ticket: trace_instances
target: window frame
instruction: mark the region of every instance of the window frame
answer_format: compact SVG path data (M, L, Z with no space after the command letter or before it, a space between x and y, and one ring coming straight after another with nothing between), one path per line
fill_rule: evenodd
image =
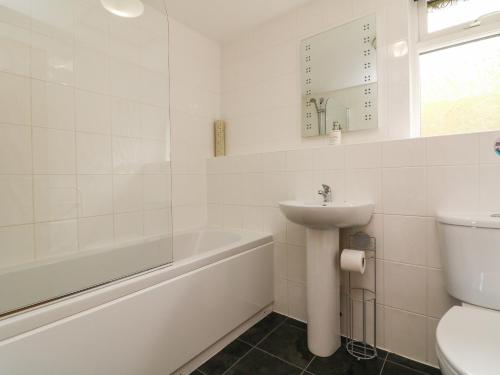
M480 25L470 26L475 20L470 21L445 29L430 33L427 30L427 0L409 0L413 3L411 6L411 13L410 38L412 46L410 60L410 83L412 96L410 102L410 133L411 137L421 137L421 107L420 70L419 61L420 55L442 49L498 35L500 35L500 12L481 19Z

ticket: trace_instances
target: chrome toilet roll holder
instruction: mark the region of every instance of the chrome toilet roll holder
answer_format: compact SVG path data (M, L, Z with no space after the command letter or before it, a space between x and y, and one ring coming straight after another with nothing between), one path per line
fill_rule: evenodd
M376 338L377 331L376 326L377 317L376 308L376 238L369 235L363 232L358 232L349 236L349 248L352 249L365 251L366 269L363 275L348 272L347 285L346 318L347 316L346 349L352 356L359 360L369 360L377 357ZM369 333L367 323L368 313L372 319L372 326ZM361 326L355 324L359 321L361 322ZM369 340L373 341L373 345L368 343Z

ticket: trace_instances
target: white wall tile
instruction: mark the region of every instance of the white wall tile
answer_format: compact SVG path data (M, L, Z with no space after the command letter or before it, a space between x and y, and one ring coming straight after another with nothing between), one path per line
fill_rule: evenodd
M90 250L110 246L113 242L114 231L113 216L111 215L107 215L105 216L99 216L87 218L82 218L78 219L78 230L80 250Z
M375 169L360 169L346 170L345 190L346 194L347 201L367 202L375 204L375 212L379 213L383 211L382 196L382 170L377 168Z
M0 207L3 207L0 211L0 226L4 226L31 223L33 220L33 195L32 188L33 180L32 176L0 175Z
M306 230L304 226L296 224L287 220L286 223L286 243L299 246L306 246Z
M408 312L390 308L385 308L385 333L386 347L389 350L418 361L425 362L427 355L427 319L425 316L413 314Z
M436 332L437 326L439 321L437 319L429 318L427 320L427 362L433 366L438 367L438 361L436 353Z
M411 139L385 142L383 145L383 167L407 167L426 166L426 143L425 139L420 139Z
M113 212L113 181L111 175L78 175L78 198L79 196L78 213L78 217L86 217L110 214Z
M458 302L448 294L445 288L445 283L443 271L434 269L427 269L427 315L438 319L442 317L446 311L447 311Z
M32 173L32 160L31 137L31 128L24 126L4 125L0 124L0 174L28 174Z
M4 123L19 124L31 124L31 88L29 79L5 73L0 73L0 122Z
M223 206L215 204L210 204L210 202L207 206L207 226L210 227L223 227Z
M113 190L114 208L115 212L124 212L137 211L143 209L143 176L137 174L133 175L113 175Z
M146 175L143 177L144 183L144 209L159 209L169 207L172 196L171 191L170 176L166 175Z
M286 278L281 278L275 277L274 282L274 301L273 310L279 313L287 315L289 314L288 305L288 287Z
M434 218L426 218L427 222L427 266L435 268L441 268L441 260L438 237L438 232L437 223Z
M78 241L77 220L66 220L64 221L57 221L38 223L35 226L35 237L36 255L38 259L43 259L48 257L57 256L77 251L78 249Z
M172 181L173 195L172 197L173 205L181 205L206 204L206 176L194 174L178 174L173 177Z
M316 185L313 179L314 173L310 171L294 171L286 173L286 180L281 179L278 187L280 191L285 192L285 188L289 194L291 199L296 200L302 200L306 201L315 200L320 201L320 197L318 194L318 190L322 187ZM288 181L285 184L284 181ZM280 200L285 200L285 198Z
M223 222L225 228L242 229L243 225L244 207L241 206L225 205L223 209Z
M35 219L37 222L48 221L52 221L75 218L77 215L77 188L75 175L36 175L34 178L34 205Z
M500 165L482 165L480 168L480 197L480 211L493 212L497 213L500 212L500 196L499 192L500 182Z
M305 283L306 281L306 250L305 246L300 246L288 244L286 247L287 263L287 279L295 281Z
M243 229L245 230L257 232L263 232L262 221L262 211L261 207L248 206L244 210L243 225Z
M362 144L350 145L346 146L346 168L350 169L355 168L377 168L381 167L382 163L382 143L369 143L367 144Z
M415 167L417 168L383 168L383 197L384 213L389 214L426 215L427 190L426 189L426 168Z
M307 321L306 300L306 288L305 284L289 280L287 283L288 287L288 297L289 315L293 318L303 321Z
M74 91L72 87L62 85L33 79L31 82L32 86L31 88L32 124L36 126L66 130L73 130L75 126L75 102Z
M38 128L33 128L33 168L35 173L46 174L75 174L75 132L50 129Z
M32 23L32 29L36 32L49 36L56 37L64 40L69 39L73 36L74 26L74 14L76 6L76 3L62 0L48 0L44 3L38 2L32 2L31 7Z
M108 57L105 54L95 49L83 47L82 45L77 45L75 49L74 60L74 72L75 86L84 89L106 94L110 92Z
M433 137L427 138L427 161L429 165L464 165L477 163L479 158L479 136L476 134L466 134L464 135L460 135Z
M112 148L111 137L103 135L77 132L76 134L77 152L77 171L81 174L104 174L112 172Z
M4 227L0 228L0 262L3 268L4 267L14 266L34 260L33 226L34 225L21 225L23 226Z
M189 206L183 206L173 207L172 210L173 228L174 232L185 230L197 230L205 226L206 224L207 213L206 206L202 205L191 205Z
M25 76L29 76L30 72L30 34L28 30L5 23L0 23L0 58L2 62L0 65L0 70L6 72ZM7 8L4 4L2 8Z
M169 118L169 114L167 109L149 105L141 105L141 123L142 137L150 139L163 140L167 136L170 129Z
M115 241L120 243L130 241L137 240L143 237L143 212L135 212L131 213L118 214L114 216L115 237Z
M31 2L20 1L16 0L4 0L3 2L4 6L0 8L0 21L10 25L13 25L27 29L31 28L31 21L30 17L31 13Z
M75 112L76 130L81 131L90 132L108 135L111 133L111 99L107 96L79 90L75 90Z
M144 234L146 237L162 235L167 235L172 233L172 212L170 208L164 209L152 210L144 211Z
M73 86L74 80L74 65L73 46L70 42L36 33L32 33L31 65L31 72L33 77L42 80Z
M287 245L279 242L275 242L274 245L274 276L281 278L287 278Z
M286 241L286 220L283 215L278 208L272 207L262 207L262 229L266 232L271 232L275 241L284 242Z
M434 215L440 212L472 212L477 210L479 206L479 171L477 166L458 166L454 167L432 167L428 168L428 197L427 214Z
M141 153L142 143L141 139L120 137L112 137L112 151L113 169L114 173L138 173L142 167L141 159L143 159L143 155Z
M131 137L137 138L142 136L141 124L142 120L142 107L139 103L125 99L113 98L112 103L112 129L113 135Z
M385 303L389 306L421 314L426 314L426 269L419 267L397 263L384 262L384 291Z
M311 170L313 167L313 152L310 150L294 150L286 152L286 169L290 171Z
M384 215L384 259L397 262L408 263L418 265L426 265L427 253L427 230L428 222L426 218L422 217Z

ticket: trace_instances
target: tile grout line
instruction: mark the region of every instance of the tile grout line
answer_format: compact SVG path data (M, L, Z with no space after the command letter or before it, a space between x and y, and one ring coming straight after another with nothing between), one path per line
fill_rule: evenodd
M307 371L307 370L316 357L316 355L313 355L313 357L306 366L303 370L301 374L302 375L306 373Z
M249 350L227 369L221 374L224 375L227 373L234 367L244 358L253 350L257 348L255 347L260 344L263 341L277 329L286 322L289 318L287 316L285 319L269 332L259 341L258 340L257 344L253 345L239 338L236 339L246 344L251 346L251 349Z
M386 354L384 358L383 362L379 375L382 375L383 373L383 372L385 365L386 362L389 354L389 352L386 352Z
M290 365L300 370L304 371L304 368L301 367L295 364L277 356L277 355L271 353L258 347L253 348L257 350L258 350L281 361Z
M407 369L408 369L418 374L424 375L428 375L430 374L426 371L424 371L417 369L413 368L403 364L389 360L387 358L386 362L388 362L404 368ZM385 362L384 363L385 365Z

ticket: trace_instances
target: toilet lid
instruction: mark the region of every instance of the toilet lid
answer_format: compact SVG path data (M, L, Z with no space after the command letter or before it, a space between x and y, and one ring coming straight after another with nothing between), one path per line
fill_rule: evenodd
M449 363L459 373L465 375L489 375L498 373L500 366L500 312L493 311L480 308L470 307L459 307L457 306L450 309L443 317L440 321L437 328L436 337L438 347Z

